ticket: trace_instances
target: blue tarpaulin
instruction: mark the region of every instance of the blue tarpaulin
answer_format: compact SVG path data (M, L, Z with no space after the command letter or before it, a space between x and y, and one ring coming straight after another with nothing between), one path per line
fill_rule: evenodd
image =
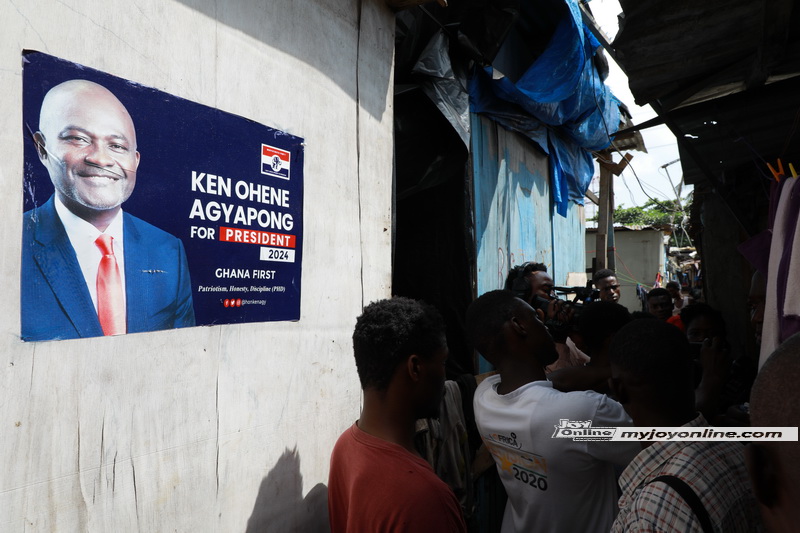
M557 212L566 216L568 201L581 204L594 172L591 152L604 149L610 145L609 135L617 131L620 119L618 101L603 82L594 64L593 57L599 47L599 43L582 22L577 0L542 0L529 3L529 16L548 8L552 14L553 4L558 4L562 16L554 22L555 28L547 45L531 64L522 67L520 76L514 81L491 66L474 69L469 80L470 106L472 112L484 114L506 127L526 135L550 156L551 178Z

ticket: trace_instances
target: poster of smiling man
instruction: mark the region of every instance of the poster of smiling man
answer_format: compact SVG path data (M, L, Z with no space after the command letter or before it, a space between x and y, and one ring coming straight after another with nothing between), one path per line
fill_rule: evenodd
M21 339L31 341L81 338L217 324L288 320L299 320L302 249L303 139L249 120L42 53L25 51L23 57L24 201L21 284Z

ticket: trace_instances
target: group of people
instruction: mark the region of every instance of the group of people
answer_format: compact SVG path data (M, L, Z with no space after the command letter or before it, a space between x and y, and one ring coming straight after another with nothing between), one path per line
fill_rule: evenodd
M651 314L636 317L619 303L620 284L611 270L598 271L592 278L600 297L579 309L562 304L553 294L553 281L542 264L529 263L511 270L504 289L482 294L467 310L465 328L470 343L497 370L481 380L473 396L474 419L483 444L491 455L508 498L502 520L501 532L544 531L551 532L698 531L707 532L794 531L800 517L800 491L796 483L800 470L800 451L796 442L664 441L623 442L558 437L559 428L666 427L704 428L723 420L728 408L743 412L734 425L747 426L747 392L749 396L749 422L755 427L792 427L800 424L800 395L794 381L800 376L800 334L783 343L752 382L733 372L724 343L724 322L718 313L704 304L684 305L673 315L674 299L667 290L652 290ZM422 457L414 442L416 420L436 416L444 394L447 348L443 322L435 308L403 297L371 303L358 319L353 337L355 360L364 395L362 415L339 439L332 453L329 486L329 514L332 532L372 532L467 531L463 508L453 492Z
M526 263L510 270L504 290L490 291L473 301L466 314L466 334L473 346L497 371L479 383L473 397L475 423L484 445L492 457L508 497L502 524L502 532L702 531L706 532L795 531L800 523L800 452L796 442L755 443L679 441L618 442L556 438L558 427L707 427L712 424L794 427L800 424L800 333L780 346L757 374L755 361L728 361L721 314L703 303L689 304L674 283L647 294L648 314L636 318L619 304L621 287L613 270L595 272L596 302L577 308L554 297L554 282L543 263ZM185 252L178 239L122 211L121 206L133 193L140 158L133 121L122 103L107 88L85 80L70 80L50 89L42 103L38 129L33 135L38 157L49 173L55 192L48 201L25 214L22 266L22 337L27 340L97 336L189 326L195 323ZM354 357L364 396L362 415L341 436L332 452L329 485L329 515L332 532L466 532L463 507L452 490L421 456L415 442L417 420L437 417L445 391L445 364L448 354L443 319L433 307L403 297L371 303L358 318L353 336ZM760 335L764 314L763 278L755 276L749 297L756 336Z

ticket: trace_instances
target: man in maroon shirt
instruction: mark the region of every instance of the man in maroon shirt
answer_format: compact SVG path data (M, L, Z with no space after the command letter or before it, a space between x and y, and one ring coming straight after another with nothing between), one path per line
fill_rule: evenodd
M334 448L331 459L328 507L332 533L410 533L428 531L461 533L467 531L459 504L451 489L437 477L430 465L419 455L414 446L416 419L436 416L444 393L445 370L444 365L448 353L441 316L434 308L406 298L395 298L371 303L358 318L353 336L354 356L364 396L361 418L341 435Z

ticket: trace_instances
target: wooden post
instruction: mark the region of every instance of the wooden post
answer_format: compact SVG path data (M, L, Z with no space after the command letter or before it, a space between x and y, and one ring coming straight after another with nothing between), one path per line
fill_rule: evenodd
M610 183L613 178L611 170L600 164L600 179L598 224L596 238L596 256L597 260L596 265L597 270L603 269L607 268L607 238L610 216Z
M607 244L607 268L608 268L616 272L615 249L614 220L613 214L614 212L614 193L613 178L614 174L613 173L608 176L608 199L607 203L608 215Z
M629 153L625 154L618 164L613 161L613 156L609 151L596 153L600 169L600 183L598 223L598 229L596 239L596 270L607 268L615 270L615 243L613 225L613 211L614 207L613 196L613 176L618 175L627 167L633 155Z

